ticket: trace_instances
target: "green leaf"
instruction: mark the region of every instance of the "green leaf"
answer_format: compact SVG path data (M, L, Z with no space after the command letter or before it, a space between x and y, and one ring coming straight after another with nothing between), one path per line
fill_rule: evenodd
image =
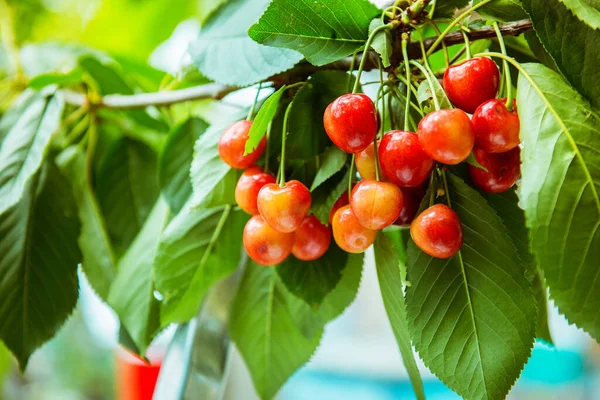
M39 101L39 92L28 89L23 91L1 117L0 120L0 146L3 140L25 112L34 102Z
M32 352L54 335L75 307L78 294L77 265L82 258L76 243L80 227L75 213L76 207L69 184L54 165L46 162L40 173L36 174L25 184L22 200L0 213L0 277L0 296L2 303L0 310L0 337L18 360L21 370L25 369Z
M538 64L525 64L523 67L530 77L520 74L517 95L519 111L521 118L521 135L524 145L522 152L522 182L519 187L519 193L529 229L531 247L550 287L550 294L559 309L571 323L575 323L594 337L600 340L599 300L596 295L600 289L600 275L597 270L600 257L600 159L597 146L600 135L600 119L592 110L589 104L555 72Z
M80 82L82 79L82 72L80 68L76 68L66 73L58 72L51 72L38 75L31 79L28 83L28 87L35 89L41 89L47 86L55 84L61 86L66 86Z
M86 172L86 164L85 155L79 146L72 146L64 151L59 158L59 164L62 171L71 183L81 225L81 231L78 240L79 247L83 255L82 268L91 286L101 299L107 301L110 287L117 270L115 256L96 197Z
M309 159L323 152L331 143L324 129L323 116L326 108L335 99L343 94L347 93L348 83L348 73L341 71L333 71L323 70L315 73L297 93L291 106L288 124L288 136L286 144L286 158L291 159Z
M264 102L253 121L251 128L248 134L249 137L245 145L245 155L256 149L266 133L268 126L276 116L280 100L287 87L284 85L274 93Z
M544 47L555 61L558 68L567 80L596 108L600 108L600 85L596 84L600 81L600 71L597 67L600 61L600 30L595 30L579 20L560 0L522 0L523 6L530 16L536 33Z
M317 217L324 225L329 225L329 218L331 210L334 204L343 193L347 193L348 189L349 172L349 168L337 173L312 192L312 199L310 213Z
M273 398L279 389L299 367L306 363L317 348L322 332L322 328L309 339L304 336L296 324L292 310L295 304L302 301L294 297L279 280L274 268L261 266L250 262L246 268L233 304L229 325L230 335L243 357L252 377L256 391L263 400Z
M174 213L179 212L192 193L192 186L190 178L190 168L193 158L193 145L204 132L208 128L208 124L203 120L199 118L191 118L172 129L169 134L166 142L160 154L158 162L158 174L159 184L162 194Z
M405 290L410 332L415 346L426 366L447 385L465 399L504 398L514 384L531 353L535 335L536 307L530 284L525 276L526 268L521 261L502 221L477 191L471 188L453 174L447 173L449 180L449 196L462 224L464 243L459 253L450 259L435 259L421 252L411 239L408 249L408 278L412 285Z
M386 234L380 233L374 244L374 249L376 268L380 286L381 293L386 311L400 351L406 369L409 375L414 392L417 399L425 399L422 380L415 360L408 326L406 306L404 298L402 280L400 266L399 252L402 252Z
M572 11L574 15L593 29L600 29L600 0L560 0L568 9Z
M248 37L247 30L262 14L270 0L229 0L226 4L208 17L203 25L199 38L191 43L189 51L194 63L204 75L217 82L229 85L240 86L246 86L266 79L271 76L289 69L302 59L301 55L294 51L261 46ZM234 54L236 59L231 59Z
M468 157L466 161L468 164L480 169L484 170L485 172L489 172L486 167L485 167L478 162L473 152L471 152Z
M125 137L121 137L110 144L103 158L98 165L95 176L95 189L99 206L105 219L107 229L117 255L122 255L132 242L143 226L160 193L157 178L157 155L153 150L144 144ZM106 135L101 124L99 131L101 135Z
M289 48L301 52L310 63L318 66L327 64L338 60L354 52L364 45L368 37L369 25L374 18L380 15L381 11L367 0L300 0L296 1L282 0L273 0L258 22L251 27L248 32L251 38L259 43L277 47Z
M423 105L426 113L430 112L435 111L433 100L433 95L428 80L423 80L420 84L418 88L417 95L417 99L419 103ZM439 101L441 109L452 108L452 105L449 100L444 90L438 80L434 78L433 83L436 98Z
M6 132L4 139L0 145L0 213L19 202L28 183L39 170L41 166L52 135L58 129L63 111L64 103L61 96L52 94L52 91L43 91L35 94L35 98L26 101L17 105L16 110L24 110L18 117L13 113L8 114L9 121L2 123L2 130ZM27 105L26 109L21 105Z
M437 18L452 18L458 9L461 9L469 4L469 0L436 0L435 11L434 16Z
M169 214L169 208L165 201L159 198L143 228L131 246L119 262L117 275L110 289L108 303L115 311L140 352L140 356L144 354L159 328L159 304L154 295L153 268L154 261L158 248L160 235L167 221Z
M521 5L521 0L494 0L489 3L477 9L477 13L487 20L506 22L514 21L527 18L527 15ZM475 0L472 4L476 5L484 0Z
M555 61L552 57L546 50L540 41L538 37L534 31L529 31L523 35L527 42L531 51L540 62L546 66L556 71L559 71Z
M154 265L154 273L157 289L164 297L161 307L161 321L162 327L174 322L182 323L187 321L197 314L202 300L210 287L218 281L234 271L241 261L242 233L248 217L243 211L232 211L231 205L224 208L185 210L172 220L161 236L159 247Z
M391 65L390 58L392 54L392 43L391 32L388 28L377 33L373 39L371 46L381 57L382 67L387 68ZM384 25L384 22L378 17L371 21L369 28L369 35L371 35L374 30Z
M202 208L209 208L220 207L226 205L237 205L235 197L235 190L237 183L243 172L242 170L231 169L206 197L204 201L201 205Z
M348 156L345 152L341 150L336 146L330 146L325 152L322 157L319 157L320 166L312 184L310 190L313 191L336 173L342 169L346 163Z

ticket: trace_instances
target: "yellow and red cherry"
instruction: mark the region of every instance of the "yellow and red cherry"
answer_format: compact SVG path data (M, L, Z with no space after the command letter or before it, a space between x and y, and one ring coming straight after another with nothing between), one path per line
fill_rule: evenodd
M428 156L423 149L420 143L417 135L411 132L395 130L385 134L382 139L378 149L379 159L384 175L393 183L402 187L415 187L420 185L429 178L434 165L433 159Z
M331 225L334 216L337 211L338 210L342 207L346 205L349 205L349 192L345 191L336 201L332 207L329 218L329 225Z
M372 142L366 149L360 152L355 155L355 162L356 168L362 179L376 180L376 166L374 150L374 145ZM380 180L385 181L389 180L387 178L381 169L381 161L380 164Z
M244 229L243 236L243 242L245 250L251 259L264 266L271 266L279 264L285 260L291 253L294 242L294 234L279 232L268 225L260 215L254 215L247 223Z
M520 148L517 147L507 152L501 153L487 153L477 147L474 151L474 155L478 163L487 169L487 171L469 164L469 173L474 184L483 191L494 193L498 193L503 192L511 188L516 182L520 175Z
M328 249L330 245L332 236L330 228L322 224L316 217L311 215L304 218L304 220L299 228L295 232L294 243L292 249L292 253L297 259L305 261L311 261L320 258Z
M332 227L334 239L337 245L343 250L350 253L362 253L376 240L377 231L368 229L361 225L356 217L353 213L349 205L346 205L337 210L332 221Z
M374 139L378 129L377 115L374 103L367 95L361 94L344 94L332 102L327 108L324 114L324 127L327 134L334 144L345 152L353 154L360 152L367 148Z
M479 106L473 115L471 122L476 141L474 145L489 153L499 153L506 152L513 149L519 145L520 141L519 137L520 123L516 108L516 103L513 99L513 110L509 111L506 106L506 99L493 99L485 102Z
M275 178L272 174L264 172L262 167L257 166L253 166L244 171L237 183L235 190L235 196L236 202L242 210L251 215L255 215L259 213L257 203L258 194L261 188L267 184L271 184L276 182Z
M257 199L258 210L260 214L268 224L276 230L282 232L289 233L293 232L299 228L309 211L311 203L311 196L310 192L306 186L297 180L290 180L283 186L274 183L265 185L259 192Z
M424 252L432 257L445 259L454 256L461 249L463 242L463 236L462 227L458 215L450 208L443 204L437 204L428 208L415 218L410 227L411 236L418 247Z
M246 143L249 137L248 135L253 121L243 120L234 123L227 128L223 133L218 144L218 152L221 159L227 164L233 168L238 169L245 169L256 163L263 153L266 146L266 138L262 139L256 149L251 153L244 155Z
M415 218L421 203L425 195L426 191L426 187L424 184L414 188L410 187L401 188L403 195L403 205L402 209L398 218L394 223L394 225L405 226L409 225Z
M354 215L361 225L370 230L380 230L394 223L399 216L403 206L403 197L402 192L399 187L392 183L373 180L362 180L353 188L350 198L350 206Z
M475 140L475 136L472 130L471 122L467 114L463 111L459 109L442 109L431 113L425 116L420 122L418 128L418 134L419 142L427 155L433 159L442 163L452 165L457 164L467 159L473 148Z
M472 114L483 102L495 98L498 92L500 77L498 68L494 61L488 58L482 57L474 57L460 64L448 67L444 74L443 83L443 87L450 101L457 107L468 113Z

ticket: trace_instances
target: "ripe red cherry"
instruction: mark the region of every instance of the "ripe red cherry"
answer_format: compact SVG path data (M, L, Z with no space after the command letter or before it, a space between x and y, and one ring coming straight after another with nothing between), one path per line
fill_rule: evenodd
M282 187L274 183L265 185L259 192L257 200L258 208L260 214L270 226L279 231L288 233L293 232L300 227L310 208L311 202L311 194L304 184L296 180L290 180Z
M316 217L311 215L304 218L304 220L299 228L294 233L295 236L292 250L292 254L299 260L310 261L320 258L329 248L331 241L331 230L320 222Z
M222 160L233 168L238 169L246 169L255 163L262 155L266 146L266 138L263 138L255 150L244 156L245 145L249 137L248 134L252 125L252 121L242 120L230 125L223 133L218 144L218 153Z
M349 205L347 205L340 208L335 214L332 221L332 228L335 241L340 248L349 253L362 253L376 240L377 231L368 229L361 225L353 213Z
M374 139L377 132L378 125L377 121L376 110L373 102L367 95L361 94L344 94L332 102L327 108L324 114L324 126L328 135L335 145L347 153L357 153L367 148Z
M433 159L445 164L457 164L467 159L473 148L475 139L470 120L467 114L461 110L457 109L442 109L431 113L425 116L420 122L418 128L418 134L419 142L426 153Z
M411 132L395 130L385 134L378 149L380 163L383 171L390 181L401 187L413 187L421 184L429 177L435 162L425 153L420 143L417 135Z
M426 192L425 184L418 187L414 188L405 187L407 188L401 188L403 195L403 205L402 209L398 218L394 223L394 225L404 226L409 225L414 219L416 215Z
M361 225L371 230L380 230L390 225L399 217L403 204L403 197L400 188L392 183L372 180L362 180L356 185L352 191L350 199L350 205L353 213Z
M491 59L483 57L475 57L458 65L451 66L446 70L443 80L443 87L450 101L457 107L471 114L485 101L496 97L499 88L500 76L497 65Z
M334 216L337 211L338 210L342 207L346 205L349 205L349 192L345 191L336 201L332 207L329 218L329 225L331 225Z
M266 266L276 265L284 261L291 253L294 241L294 233L285 233L277 231L267 224L260 215L254 215L247 223L244 229L243 236L243 241L244 247L250 258L259 264Z
M463 242L463 236L462 227L458 216L452 209L445 205L441 204L436 204L423 211L411 224L410 231L412 237L418 247L424 252L433 257L440 258L449 258L455 255L461 249Z
M376 180L376 171L374 149L374 145L372 142L366 149L356 154L355 158L355 162L356 168L362 179ZM389 180L387 178L381 169L381 161L380 164L380 180L385 181ZM380 144L378 142L378 147Z
M480 149L476 148L474 152L475 157L479 164L486 168L487 172L485 170L469 165L469 171L474 184L482 190L489 192L496 193L503 192L511 188L516 182L520 175L520 148L518 147L504 153L487 153Z
M238 180L235 190L235 196L236 202L247 214L255 215L259 213L257 203L257 197L260 190L264 185L274 183L276 182L275 177L271 174L263 172L262 167L254 166L247 169Z
M472 118L472 126L476 139L476 146L489 153L502 153L513 149L519 145L520 141L519 137L520 123L516 108L516 102L513 102L513 112L509 112L506 106L506 99L493 99L485 102L477 108Z

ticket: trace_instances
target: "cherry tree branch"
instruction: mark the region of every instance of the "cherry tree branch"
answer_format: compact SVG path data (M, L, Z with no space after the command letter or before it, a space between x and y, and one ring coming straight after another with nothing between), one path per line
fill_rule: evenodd
M229 93L239 89L239 88L214 83L178 90L128 95L107 95L94 102L95 107L119 109L138 108L150 106L163 106L182 102L209 98L220 99ZM290 70L270 77L266 80L273 82L275 86L297 82L306 78L318 70L349 70L352 61L350 57L341 60L321 67L317 67L305 62L299 64ZM503 36L517 36L532 29L532 22L527 19L498 25ZM478 29L474 29L467 33L470 41L492 38L497 37L494 28L489 26ZM80 106L88 105L89 101L84 94L69 90L62 90L65 101L71 104ZM360 58L364 56L369 57L365 62L365 70L370 70L378 68L378 55L372 50L360 55L354 65L359 65ZM447 34L444 40L445 46L450 46L463 43L464 39L460 30ZM410 42L408 49L409 58L416 59L421 58L422 55L419 42ZM424 40L426 51L433 45L438 37L431 37ZM401 48L393 48L392 60L401 58ZM442 48L438 45L437 51Z

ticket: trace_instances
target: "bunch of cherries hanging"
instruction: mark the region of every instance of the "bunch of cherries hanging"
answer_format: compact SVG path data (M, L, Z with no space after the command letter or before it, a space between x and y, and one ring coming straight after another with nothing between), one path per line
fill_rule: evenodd
M297 180L276 183L275 177L254 164L261 156L266 144L265 138L252 153L243 155L251 121L238 121L225 131L219 143L219 153L222 159L233 168L246 169L237 184L235 193L238 206L253 216L245 227L243 240L246 251L253 260L262 265L277 265L292 254L298 259L308 261L321 257L329 248L332 230L335 241L340 248L351 253L363 253L375 240L377 231L391 225L410 225L411 236L419 248L432 257L449 258L459 251L463 243L462 227L458 216L451 208L443 204L432 205L416 216L436 163L454 165L464 162L472 152L479 166L468 165L472 182L483 191L495 193L506 191L514 185L520 176L519 120L514 102L496 98L499 89L500 73L495 63L488 58L476 57L448 68L444 74L443 87L449 99L457 108L437 110L426 115L418 125L418 133L393 129L376 139L380 121L374 102L365 94L344 94L327 106L324 116L324 127L331 141L343 151L355 155L355 164L361 179L349 193L344 193L333 205L329 219L330 228L309 214L312 196L306 186Z

